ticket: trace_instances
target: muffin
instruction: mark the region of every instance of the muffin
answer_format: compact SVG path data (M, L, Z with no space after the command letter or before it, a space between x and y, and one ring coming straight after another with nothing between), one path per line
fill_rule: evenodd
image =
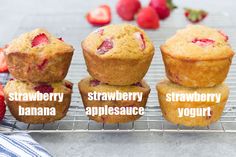
M12 115L18 120L22 122L36 124L40 124L54 122L54 121L62 119L66 114L70 105L71 99L72 88L72 84L68 81L62 80L64 81L50 84L43 83L43 84L24 82L17 80L12 80L7 83L7 84L4 89L5 100L6 100L9 109ZM53 101L48 101L44 100L40 101L34 100L30 101L22 97L21 96L22 100L16 99L12 101L12 97L19 96L19 94L23 94L28 93L34 94L38 92L45 94L45 93L49 94L56 93L63 93L63 99L59 100L60 99L57 100L53 99ZM46 109L52 109L49 111L52 112L51 110L55 109L55 115L51 114L48 115L44 113ZM27 109L31 111L31 115L26 115ZM39 112L35 114L32 110L36 108ZM43 115L39 113L42 108L44 112ZM16 95L11 95L14 94Z
M63 80L67 74L74 51L73 47L67 44L60 38L53 37L50 33L43 29L36 29L31 32L23 34L17 38L12 41L5 50L9 72L17 79L23 81L27 81L36 83L43 82L55 82Z
M81 80L78 85L79 89L85 109L86 111L88 108L97 107L101 107L105 109L105 106L114 108L119 107L119 108L124 107L135 107L144 109L145 108L149 93L150 93L150 87L147 85L145 81L142 81L138 83L132 85L126 86L114 86L108 85L97 80L91 77L87 77L87 78ZM115 92L118 91L122 93L133 92L137 92L142 93L142 100L139 101L134 99L130 100L100 100L101 101L91 100L89 97L89 93L97 92L98 93L111 93ZM115 123L124 123L136 120L142 116L140 114L134 115L120 115L122 114L117 115L113 114L93 115L89 114L88 117L93 120L97 122L112 124Z
M111 85L130 85L137 82L141 81L147 72L153 57L154 53L154 47L152 43L144 31L135 26L127 24L121 24L117 25L111 25L99 28L97 31L91 33L82 43L83 54L84 56L89 74L94 78L102 82L107 83Z
M157 84L158 97L162 113L165 119L172 123L187 126L207 126L212 123L220 119L221 116L228 98L229 92L229 87L225 84L221 84L214 87L206 88L194 88L184 87L173 83L168 80L164 80ZM220 95L220 99L218 99L211 97L211 99L197 98L197 96L193 99L181 98L176 96L177 94L188 95L192 95L197 94L201 95L212 94L216 94ZM183 115L183 110L190 110L185 112L191 112L198 115L194 117L194 115ZM200 96L203 97L205 96ZM207 108L207 113L206 111Z
M222 31L204 26L198 25L190 25L183 29L178 31L174 36L169 39L160 47L165 67L167 77L173 82L184 86L191 87L212 87L216 85L220 84L224 81L227 76L231 63L234 53L228 42L228 37Z

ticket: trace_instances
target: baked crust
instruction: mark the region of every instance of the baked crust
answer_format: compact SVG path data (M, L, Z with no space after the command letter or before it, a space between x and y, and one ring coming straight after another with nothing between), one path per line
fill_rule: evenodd
M15 52L17 53L8 53L6 57L9 71L12 75L14 77L22 81L26 81L38 83L41 82L56 82L61 81L66 77L72 59L73 53L74 52L57 53L59 54L50 55L38 56L38 55L34 53L28 54L30 53L21 53Z
M94 78L108 84L113 85L130 85L134 83L139 82L144 77L147 72L152 60L153 54L152 55L145 58L139 59L130 59L110 58L102 58L95 54L87 52L84 48L83 52L89 74Z
M130 85L134 83L138 82L143 79L143 78L147 72L152 60L154 53L154 47L152 43L143 30L131 25L125 24L120 25L110 25L99 29L102 30L102 33L97 32L93 32L81 43L83 52L89 74L96 79L111 85ZM99 46L107 39L111 39L113 42L113 47L107 53L103 54L97 53ZM136 39L135 34L140 33L143 38L144 46L143 50L140 46L140 41Z
M91 77L86 77L88 78L83 79L79 82L78 86L82 99L85 109L87 108L85 107L103 107L106 105L109 107L143 107L145 108L149 93L150 93L150 88L146 83L145 81L141 81L142 87L136 86L112 86L102 83L96 86L91 86L90 83L91 80L95 80ZM133 101L89 101L88 98L88 93L96 91L97 92L115 92L116 90L124 92L142 92L143 94L142 100L141 102ZM137 120L142 116L140 115L108 115L96 116L88 115L89 118L97 122L110 124L119 123L125 123Z
M172 82L188 87L212 87L216 85L221 84L225 79L226 78L229 71L233 56L231 56L227 58L218 59L204 60L195 60L184 58L177 58L170 55L169 54L169 53L165 51L167 50L161 46L162 57L164 62L165 67L166 75Z
M16 120L27 123L36 124L43 124L53 122L61 119L66 116L66 114L70 105L71 100L71 96L72 90L66 86L65 82L66 83L71 85L73 84L68 81L58 82L51 85L54 89L54 91L52 92L62 93L64 94L62 102L48 101L10 101L9 98L9 93L13 92L22 93L26 92L29 93L35 92L32 87L39 84L28 83L22 82L15 80L11 80L13 81L9 81L4 89L4 92L6 103L11 113L16 119ZM35 107L37 108L42 107L47 107L52 108L50 107L55 107L56 112L56 116L23 116L19 115L19 106L24 107L22 108L31 107Z
M11 42L4 51L5 53L9 71L16 79L23 81L27 81L36 83L43 82L55 82L63 80L67 74L70 65L74 50L72 46L67 44L61 39L56 38L44 29L36 29L30 32L22 34ZM43 35L47 38L48 42L34 46L32 45L32 41L38 36Z
M162 113L165 119L174 124L178 124L191 127L197 126L204 127L202 126L207 126L219 120L221 116L228 98L229 93L229 89L227 85L226 84L222 84L211 88L190 88L181 86L174 84L167 80L166 80L159 82L156 87L156 88L158 92L158 97ZM220 93L221 95L221 100L219 103L213 102L167 102L166 99L166 94L171 92L186 93L191 93L195 92L202 93ZM212 108L211 109L211 116L187 117L178 117L178 108L206 108L208 107Z

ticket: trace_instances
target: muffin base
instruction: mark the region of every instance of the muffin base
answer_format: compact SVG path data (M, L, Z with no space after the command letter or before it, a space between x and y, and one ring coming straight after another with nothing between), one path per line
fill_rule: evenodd
M73 54L73 52L67 53L61 53L56 55L50 56L45 56L39 57L39 56L35 54L19 53L15 52L17 53L9 53L6 58L7 58L7 62L9 71L12 75L14 77L19 80L37 83L42 82L46 82L48 83L61 81L66 77L71 61Z
M174 57L170 55L162 48L161 47L162 57L165 65L166 75L172 82L188 87L212 87L216 85L220 84L224 81L227 76L231 64L232 58L234 56L232 56L228 58L221 59L203 60L194 60L178 58Z
M176 88L171 86L166 87L168 86L163 87L158 83L156 87L158 92L158 97L162 113L165 119L174 124L178 124L191 127L195 126L199 126L202 127L210 125L210 124L215 122L220 119L221 116L228 98L229 92L229 90L227 86L223 86L223 88L218 88L217 90L213 89L217 87L212 87L212 89L208 88L202 89L203 88L198 88L198 90L196 90L186 87L181 87L181 86ZM193 93L195 92L204 91L206 92L199 92L202 93L208 93L209 91L214 93L217 92L221 93L221 100L219 103L213 102L175 102L177 101L171 102L167 102L166 99L166 94L170 92L187 93ZM191 117L187 116L179 117L178 114L178 108L207 108L210 107L210 112L211 116L205 115L207 116L201 116ZM178 88L182 88L179 91Z
M145 83L145 85L142 90L135 92L143 92L142 100L141 102L133 101L92 101L88 100L88 92L92 92L97 90L94 89L93 91L87 84L84 84L83 80L81 80L78 85L79 89L82 99L85 109L88 107L103 107L107 105L109 107L141 107L145 108L149 93L150 93L150 89ZM140 115L108 115L96 116L88 115L89 118L97 122L110 124L119 123L125 123L130 122L136 120L142 116ZM122 90L122 92L128 92L127 88L126 90ZM108 92L115 92L111 90L109 91L105 91ZM123 88L121 87L119 86L119 88Z
M98 55L91 53L87 52L84 48L83 52L87 67L89 74L94 78L101 81L102 82L107 83L111 85L130 85L138 82L143 79L143 78L147 72L152 60L153 56L153 54L150 56L141 59L120 59L100 57Z
M70 105L71 99L71 94L64 94L64 97L62 102L58 102L42 101L33 101L29 102L17 101L9 101L8 96L5 96L5 99L7 103L7 105L11 113L16 119L16 120L27 123L36 124L41 124L50 123L61 119L66 116L66 114ZM35 108L42 107L48 107L50 108L55 106L56 114L55 116L20 116L19 113L19 106L24 107L22 108L31 107L37 107Z

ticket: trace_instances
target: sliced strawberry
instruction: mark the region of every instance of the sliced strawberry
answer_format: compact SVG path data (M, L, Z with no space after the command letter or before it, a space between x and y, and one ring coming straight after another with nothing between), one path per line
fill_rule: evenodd
M39 70L43 70L46 66L48 63L48 59L43 59L43 61L38 65L37 66Z
M105 39L99 47L98 46L97 53L101 55L106 53L107 52L111 49L113 48L113 43L112 39L106 39L106 41Z
M228 41L229 38L227 34L226 36L226 33L224 31L220 30L218 31L225 39L223 40Z
M140 27L148 29L155 29L159 28L160 24L159 23L159 18L155 11L152 7L146 7L141 10L137 16L137 22Z
M0 121L3 119L6 111L6 106L4 100L4 96L0 96Z
M48 37L43 33L41 34L40 34L35 37L34 38L32 41L32 47L33 47L43 44L48 44L49 42Z
M39 85L35 87L34 88L35 91L39 91L41 93L52 93L54 89L51 85L46 84L42 84L40 85Z
M61 41L64 42L64 41L62 37L61 37L57 39Z
M88 15L86 17L88 22L92 25L97 26L102 26L110 23L111 21L111 11L109 6L107 5L102 5L100 6L94 10L93 10L86 14Z
M100 83L100 81L95 79L94 80L90 80L90 86L94 87L99 85Z
M4 101L4 97L3 88L1 84L0 85L0 121L3 119L6 111L6 106Z
M0 48L0 73L3 72L8 72L8 66L7 68L6 57L5 56L2 48Z
M185 8L185 15L188 20L193 23L197 23L203 20L208 14L206 11L202 10L197 10L189 8Z
M73 87L73 83L72 83L68 81L66 81L65 84L66 87L70 89L74 88Z
M4 96L3 87L1 83L0 84L0 96Z
M141 83L139 82L132 84L132 86L143 87Z
M213 44L214 44L215 41L210 39L197 39L197 38L193 40L192 43L197 44L199 46L206 47L204 46L209 46Z
M138 12L141 7L141 2L140 4L139 0L119 0L116 6L116 10L119 16L124 20L131 21L129 20L134 20L134 17L137 12Z
M141 51L142 50L144 50L146 46L146 45L143 34L139 32L138 32L134 33L135 40L136 39L139 43Z

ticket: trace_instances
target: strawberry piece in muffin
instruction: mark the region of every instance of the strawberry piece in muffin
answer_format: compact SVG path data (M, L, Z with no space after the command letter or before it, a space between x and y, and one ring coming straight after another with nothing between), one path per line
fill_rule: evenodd
M86 14L88 15L86 17L88 22L92 25L97 26L102 26L110 23L111 21L111 11L109 6L107 5L102 5L100 6L94 10L93 10Z
M53 88L51 85L46 84L43 84L39 85L35 87L34 86L34 90L39 91L41 93L52 93L54 89Z
M98 48L97 53L101 54L105 54L107 52L111 49L113 48L113 41L111 39L108 39L104 40L100 46Z
M43 33L38 35L32 40L32 47L33 47L43 44L48 44L49 42L48 37Z
M135 38L138 40L141 50L144 50L146 46L145 43L144 37L142 33L138 32L137 32L135 33L134 34Z
M215 41L210 39L204 38L206 39L197 39L197 38L193 40L192 43L197 44L199 46L204 46L202 47L206 46L209 46L213 44L214 44Z
M90 81L90 86L94 87L99 85L100 83L100 81L95 79L91 80Z
M4 101L4 97L3 88L1 84L0 85L0 121L3 119L6 111L6 106Z

